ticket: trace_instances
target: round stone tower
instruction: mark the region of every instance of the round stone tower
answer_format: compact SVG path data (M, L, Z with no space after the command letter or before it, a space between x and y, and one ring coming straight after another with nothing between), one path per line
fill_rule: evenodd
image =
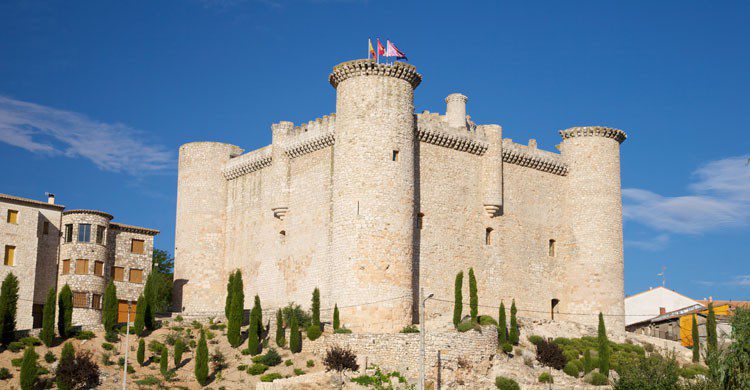
M564 284L566 291L560 302L560 312L571 313L571 321L596 325L598 321L597 314L601 311L605 316L608 332L624 333L624 280L622 206L620 168L620 145L626 138L626 134L621 130L603 127L574 127L560 132L563 139L561 150L562 157L569 167L564 217L571 230L574 250L570 253L570 260L565 266Z
M230 158L242 154L242 149L233 145L215 142L193 142L181 146L179 150L177 202L175 241L175 260L173 302L176 310L195 315L223 315L224 300L226 295L224 262L225 222L227 195L227 182L222 173L222 167Z
M421 81L421 76L412 65L397 62L392 65L378 64L371 60L357 60L342 63L334 67L328 80L337 91L336 106L336 140L334 151L332 208L331 270L341 282L331 287L329 293L333 301L341 307L341 318L347 327L372 331L396 331L413 322L413 304L417 281L412 272L415 259L415 232L418 202L415 197L416 175L415 147L414 90Z

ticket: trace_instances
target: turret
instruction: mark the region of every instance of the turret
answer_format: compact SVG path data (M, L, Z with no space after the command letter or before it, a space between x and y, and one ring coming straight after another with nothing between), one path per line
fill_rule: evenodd
M224 301L226 292L224 263L225 221L227 194L227 182L221 172L223 165L231 158L242 154L242 149L233 145L215 142L195 142L182 145L179 151L177 199L175 241L175 259L173 304L178 311L185 311L192 314L219 315L223 314Z
M446 115L447 122L450 127L465 127L467 122L466 119L466 103L468 99L466 96L459 93L454 93L449 95L444 99L447 104Z
M273 171L272 176L276 181L274 195L274 201L272 207L272 211L275 217L283 220L288 210L289 204L289 173L290 161L289 157L284 150L284 144L287 138L291 133L294 126L292 122L283 121L272 125L272 167Z
M414 66L398 62L392 65L378 64L371 60L355 60L336 65L328 80L337 89L336 108L336 140L334 156L332 200L331 272L336 272L339 282L329 293L333 301L338 303L347 326L353 329L366 329L370 331L395 331L413 322L414 295L412 265L415 260L414 235L418 203L415 198L415 147L414 90L422 80ZM381 301L376 305L370 304L375 301Z
M609 331L620 333L624 331L624 278L621 187L620 172L620 145L626 138L624 131L603 127L576 127L560 131L563 140L561 147L562 157L569 167L565 199L564 217L571 230L574 250L564 268L566 292L560 302L560 312L577 313L569 320L596 325L598 312L604 313Z
M503 183L502 178L503 174L502 145L502 128L497 125L484 125L480 127L483 129L488 142L488 148L483 157L482 163L484 183L484 193L483 204L486 212L489 217L501 216L503 203Z

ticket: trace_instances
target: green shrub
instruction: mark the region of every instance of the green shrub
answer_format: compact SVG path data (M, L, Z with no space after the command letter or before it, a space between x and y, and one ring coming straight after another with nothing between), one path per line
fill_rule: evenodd
M67 283L61 289L58 295L58 320L57 324L58 328L58 334L63 338L67 338L71 336L72 318L72 311L73 307L72 300L72 291Z
M245 364L241 364L237 366L237 370L240 371L246 371L248 367L249 366Z
M54 288L50 288L43 310L43 324L40 336L47 347L51 347L54 337L54 333L56 302L56 293Z
M24 349L26 347L25 346L22 342L18 341L14 341L14 342L9 343L7 349L11 351L12 352L16 353Z
M274 380L283 378L282 374L276 373L270 373L268 374L262 375L260 378L261 382L273 382Z
M75 339L82 340L89 340L94 338L95 334L91 331L84 330L79 332L75 335Z
M482 325L489 325L498 326L498 323L490 316L489 316L484 315L479 317L479 324Z
M506 342L501 345L501 347L502 351L507 354L510 354L513 350L513 345L508 342Z
M118 303L116 287L111 280L105 290L102 306L102 323L106 331L110 331L113 330L117 322Z
M503 300L501 301L498 313L498 341L500 345L508 341L508 332L506 316L506 311Z
M27 337L25 337L20 339L19 341L26 346L40 346L43 342L38 338L31 336Z
M309 340L313 341L320 337L322 333L322 332L319 325L317 325L313 324L307 328L307 336Z
M162 380L152 375L149 375L144 378L139 380L136 380L135 383L140 386L155 386L161 384Z
M285 366L291 366L293 365L293 361L290 359L289 359L284 362Z
M541 336L537 335L529 335L528 338L529 342L536 346L537 345L542 341L544 340Z
M28 346L25 350L20 367L20 386L22 390L33 390L39 375L38 356L34 350L33 346Z
M566 347L564 348L563 349L563 356L565 357L566 361L571 361L575 360L579 358L579 353L576 349L567 347Z
M576 360L572 360L567 362L563 369L563 372L569 376L577 378L580 374L582 370L582 365L576 364L580 362L581 361Z
M58 359L52 351L47 351L44 356L44 358L45 362L50 363L52 363L56 361Z
M260 363L270 367L271 366L275 366L281 363L282 359L275 349L271 348L269 351L262 355L257 356L252 358L253 363Z
M633 355L635 359L627 364L623 364L618 372L620 376L614 384L614 389L674 389L679 388L679 384L681 371L674 357L675 356L663 357L657 354L654 354L648 357Z
M11 359L11 365L14 367L20 367L22 363L23 359L22 357L20 358Z
M336 334L351 334L353 330L346 328L341 328L335 329L334 332Z
M470 315L472 322L478 323L478 298L477 283L475 275L473 268L469 268L469 280L470 302Z
M168 371L168 349L164 348L161 353L160 360L160 371L163 376L167 376Z
M463 317L462 310L462 289L463 273L462 271L457 274L455 278L454 293L454 304L453 323L457 328Z
M275 340L278 347L284 347L286 344L286 339L285 330L283 326L283 317L282 310L278 309L276 316L276 331Z
M177 315L175 318L175 322L180 322L184 321L184 319L181 315Z
M608 338L607 338L605 325L602 312L599 313L598 336L598 342L599 372L603 374L605 378L609 375L610 363L610 356L611 352Z
M304 370L297 368L294 369L294 374L297 376L304 375L306 372Z
M282 309L282 314L284 323L291 327L292 318L296 318L298 327L305 329L311 324L311 317L309 313L302 309L300 305L294 303L290 303Z
M102 343L102 348L105 350L110 351L114 349L114 345L110 343L106 342L104 343Z
M269 367L261 363L254 363L247 369L247 373L251 375L259 375L264 373L268 368Z
M504 390L520 390L520 386L515 380L501 376L497 376L495 379L495 385L497 389Z
M111 343L114 343L119 341L119 337L117 333L112 331L108 331L110 332L105 332L105 340ZM132 330L131 333L132 334L133 334ZM121 328L124 329L126 328Z
M4 279L0 288L0 342L6 346L14 340L16 327L16 319L19 285L19 279L10 271Z
M148 346L148 350L153 353L156 354L161 354L161 352L166 346L160 342L156 340L152 339L149 343Z
M298 327L298 321L296 316L291 316L290 333L290 351L293 353L297 353L301 352L302 345L301 334Z
M606 376L598 372L592 372L588 378L587 383L588 383L595 386L603 386L608 384L608 380Z
M319 328L321 327L320 318L320 290L316 287L313 292L312 296L311 309L311 325L316 326ZM313 340L315 339L310 339Z
M181 364L182 360L182 355L186 348L186 346L183 340L182 339L178 339L175 344L174 347L174 353L173 357L174 361L174 364L176 368Z
M137 354L137 361L141 366L144 364L145 360L145 340L141 338L139 341L138 345Z
M413 325L408 325L401 329L400 333L419 333L419 328L415 325L411 324Z
M12 378L12 375L8 368L4 367L0 368L0 380L6 380Z
M334 331L340 328L340 315L339 310L337 306L337 304L335 304L333 314L333 318L332 323Z
M315 364L314 360L311 359L306 361L306 367L310 368L315 366Z
M460 332L465 332L471 330L475 330L480 331L479 325L475 323L471 322L471 320L467 320L458 324L457 329Z
M707 376L709 373L709 369L706 367L699 364L692 364L683 366L680 370L680 376L689 379L694 379L696 376L701 375Z
M539 383L554 383L553 377L547 372L544 372L540 374L538 378Z
M196 379L201 385L205 385L207 383L208 375L208 352L206 340L205 336L205 332L201 332L201 336L196 351L194 372Z

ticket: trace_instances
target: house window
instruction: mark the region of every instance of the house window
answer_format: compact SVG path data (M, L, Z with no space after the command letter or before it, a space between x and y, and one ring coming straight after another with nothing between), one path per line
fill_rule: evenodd
M78 308L87 308L88 304L87 293L83 292L73 292L73 307Z
M16 224L18 223L18 211L16 210L8 210L7 217L7 223Z
M86 259L77 259L76 262L75 269L75 273L78 275L83 275L88 273L88 260Z
M393 150L392 153L392 161L398 161L399 159L399 151L397 150Z
M71 260L69 259L65 259L63 260L62 261L62 274L65 275L69 274L70 272L70 264Z
M14 264L15 251L16 247L11 245L7 245L5 246L4 259L4 265L9 266L13 266Z
M421 230L423 227L424 214L423 213L419 213L418 216L417 224L417 228Z
M79 224L78 238L78 242L90 242L91 229L91 225L89 224Z
M144 252L144 240L132 239L131 244L131 253L139 254L143 254Z
M121 282L124 281L124 267L119 267L115 266L114 268L113 266L113 280Z
M99 294L92 294L92 301L91 308L99 310L101 310L101 295Z
M554 239L550 239L548 245L548 255L551 257L555 257L555 245L556 241Z
M493 229L489 227L487 227L485 233L485 245L490 245L492 244L493 234Z
M96 243L98 244L102 244L104 239L104 235L105 227L103 226L99 225L97 226L96 237Z
M100 261L95 261L94 274L94 275L99 276L103 276L103 273L104 263Z
M72 224L66 224L65 227L65 231L64 240L67 244L68 243L72 242L73 226Z
M143 279L143 270L139 269L130 269L129 274L129 281L132 283L142 283Z
M44 221L43 224L43 229L42 233L45 235L49 234L49 225L50 227L49 221Z

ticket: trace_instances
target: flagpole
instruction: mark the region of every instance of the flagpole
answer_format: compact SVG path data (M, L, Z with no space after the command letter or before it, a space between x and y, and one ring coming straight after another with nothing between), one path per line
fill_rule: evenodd
M377 46L375 50L376 54L376 63L380 64L379 63L379 57L380 45L379 38L380 37L376 38L376 42Z

